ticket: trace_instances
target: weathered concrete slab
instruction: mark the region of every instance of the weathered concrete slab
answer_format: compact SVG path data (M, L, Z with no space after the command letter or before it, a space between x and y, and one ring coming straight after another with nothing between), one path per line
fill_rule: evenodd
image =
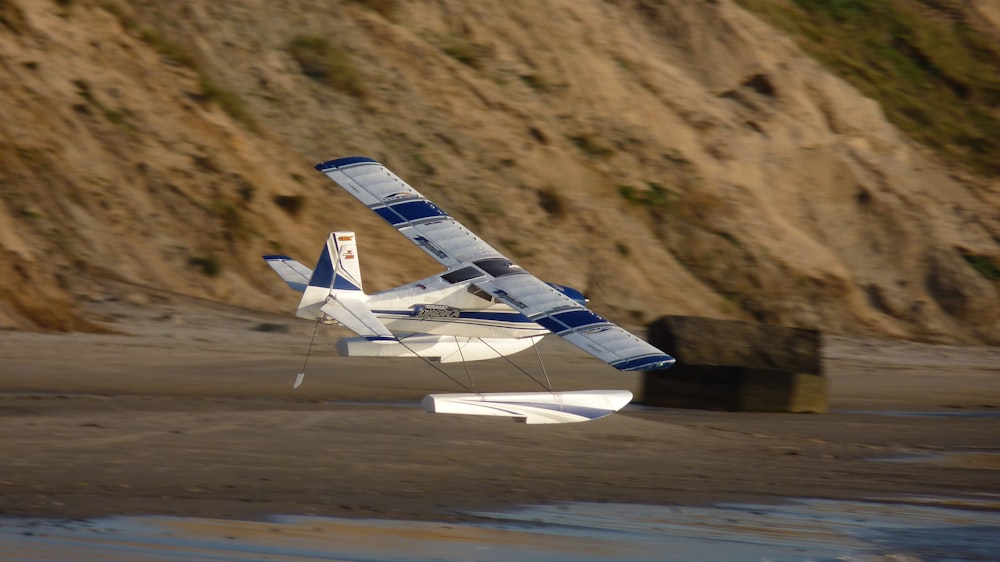
M656 321L649 326L649 342L677 357L677 364L669 370L646 372L641 401L648 405L667 407L715 409L737 411L826 412L826 381L823 375L821 358L822 336L819 331L694 317L668 316Z
M723 365L817 374L821 372L821 333L816 330L794 328L688 316L665 316L651 323L648 329L649 341L675 357L679 363L690 365Z

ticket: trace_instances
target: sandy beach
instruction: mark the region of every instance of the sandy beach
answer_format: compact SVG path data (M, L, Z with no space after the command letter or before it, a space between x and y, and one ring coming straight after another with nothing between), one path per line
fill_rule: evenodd
M742 413L633 407L594 423L528 427L507 420L428 415L418 403L426 393L459 391L456 385L418 360L338 358L332 344L346 332L321 327L302 388L292 390L313 326L308 322L163 294L128 292L89 304L105 316L116 335L0 333L0 510L7 516L70 518L147 514L251 519L274 514L441 520L468 518L469 511L562 501L634 503L695 506L727 502L776 503L788 498L862 500L931 496L970 500L1000 494L1000 349L954 347L829 337L824 352L831 413L826 415ZM639 393L641 375L624 375L551 337L540 348L557 389L624 388ZM470 364L479 390L531 390L536 385L501 360ZM514 355L516 363L538 372L533 353ZM466 377L460 365L448 369L458 378Z

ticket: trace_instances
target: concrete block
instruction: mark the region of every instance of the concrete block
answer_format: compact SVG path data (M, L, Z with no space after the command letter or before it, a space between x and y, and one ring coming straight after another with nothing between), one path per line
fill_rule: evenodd
M654 406L742 411L801 412L826 413L826 380L822 373L821 336L819 331L692 317L671 316L659 319L649 326L649 342L678 358L678 363L668 370L646 372L641 403Z
M817 374L821 372L821 333L816 330L794 328L688 316L665 316L651 323L648 328L648 341L674 356L679 363L691 365L722 365Z

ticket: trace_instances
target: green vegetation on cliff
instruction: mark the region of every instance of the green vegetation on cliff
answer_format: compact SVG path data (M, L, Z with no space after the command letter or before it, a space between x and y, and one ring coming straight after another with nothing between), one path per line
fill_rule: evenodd
M992 175L1000 174L1000 71L1000 44L981 23L972 9L946 0L933 1L875 0L737 0L779 28L791 34L805 50L883 106L889 119L915 139L974 170Z

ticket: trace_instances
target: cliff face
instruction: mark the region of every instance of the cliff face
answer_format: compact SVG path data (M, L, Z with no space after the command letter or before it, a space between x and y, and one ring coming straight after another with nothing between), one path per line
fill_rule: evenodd
M272 311L293 306L295 299L259 258L262 253L287 253L311 263L328 230L351 229L359 233L367 291L378 290L437 271L437 266L311 167L317 161L354 154L373 156L540 277L586 290L596 310L629 325L670 313L739 318L854 333L960 342L1000 342L1000 283L990 277L1000 259L1000 182L950 169L887 123L878 105L820 67L785 37L731 2L457 1L342 2L249 0L240 2L3 0L0 14L0 327L86 329L80 300L104 297L109 278Z

